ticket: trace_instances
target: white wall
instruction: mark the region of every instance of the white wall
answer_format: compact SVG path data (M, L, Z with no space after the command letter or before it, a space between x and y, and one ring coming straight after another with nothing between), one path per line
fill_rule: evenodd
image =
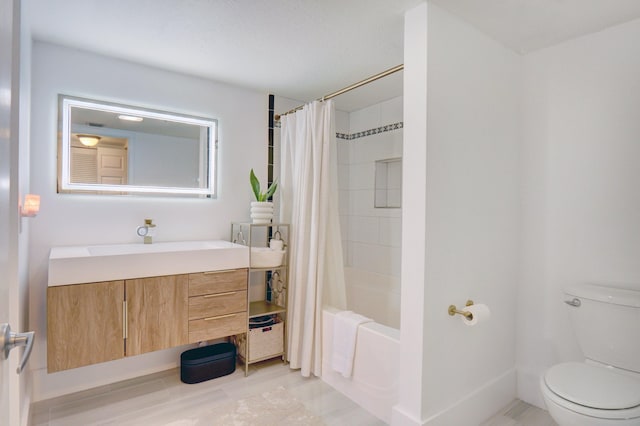
M34 399L38 400L175 366L180 348L48 375L46 371L46 299L48 254L51 246L140 242L134 230L146 217L153 218L158 227L156 241L212 239L229 239L230 221L248 219L251 194L248 178L249 169L253 167L261 180L266 176L267 148L267 95L206 80L139 65L36 41L33 48L31 122L31 191L41 195L41 212L31 223L30 248L30 323L38 335L30 366L34 370ZM218 199L196 199L156 197L104 196L56 193L57 97L60 93L219 119L218 184Z
M518 304L518 396L528 402L542 406L538 385L539 378L548 367L559 362L582 359L563 301L562 289L571 284L589 282L620 284L640 290L640 221L639 160L640 110L640 21L636 20L613 28L525 56L523 150L523 232L522 273Z
M394 424L465 425L478 424L511 401L516 392L515 361L515 307L518 264L520 218L519 197L519 158L521 58L433 4L426 3L408 12L405 21L405 117L402 268L401 377L400 401L394 413ZM492 311L491 320L471 328L446 313L450 304L463 305L467 299L487 304Z

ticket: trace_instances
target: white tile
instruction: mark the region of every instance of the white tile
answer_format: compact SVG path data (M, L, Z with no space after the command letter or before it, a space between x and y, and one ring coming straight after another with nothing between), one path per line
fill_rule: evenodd
M335 115L335 131L341 133L350 133L349 118L349 113L344 111L336 110Z
M374 243L378 243L379 237L379 220L377 217L365 216L349 216L349 240L355 242Z
M374 206L377 208L384 208L388 207L389 203L388 196L388 190L386 189L376 189L374 193L375 198L374 202Z
M351 112L349 118L350 133L354 133L378 127L380 126L380 105L378 104L359 110Z
M340 216L339 214L340 228L340 233L343 239L347 239L349 231L349 227L348 224L349 220L349 216L345 214L341 214Z
M348 240L345 239L341 241L342 245L343 263L344 266L349 266L349 245Z
M342 139L337 139L337 160L338 164L350 164L350 145L349 147L350 142Z
M399 96L380 103L381 113L381 120L384 124L391 124L403 121L403 97Z
M391 145L391 149L390 153L392 158L401 158L403 154L403 129L394 130L386 133L388 135Z
M352 164L368 163L380 160L386 160L398 157L402 155L401 149L398 154L397 142L394 141L394 136L389 132L385 132L359 138L351 141L352 148L350 152L350 160Z
M385 162L375 161L375 189L379 190L387 189L387 163Z
M338 199L338 210L340 215L345 215L349 214L351 206L351 191L345 190L339 190Z
M338 164L337 168L338 176L338 190L346 190L350 189L350 169L349 165L343 164Z
M401 247L402 233L402 222L401 218L383 217L379 217L379 240L380 244L395 247Z
M353 260L354 244L356 244L348 240L347 245L347 261L344 266L348 266L351 267L353 264Z
M395 277L400 277L401 271L401 247L391 247L390 250L391 261L390 274Z
M399 269L400 261L393 259L393 253L395 249L391 247L361 243L353 243L353 262L352 264L354 268L360 268L380 274L395 275L399 274Z
M377 215L374 206L374 193L373 189L369 190L356 190L350 191L348 200L349 204L349 212L351 215L366 216L373 216Z
M401 190L399 189L388 189L387 192L387 206L390 207L401 207Z
M368 163L352 164L349 168L349 189L351 190L374 189L375 183L375 170L373 161Z
M392 161L387 163L387 179L388 189L401 189L402 179L402 161Z

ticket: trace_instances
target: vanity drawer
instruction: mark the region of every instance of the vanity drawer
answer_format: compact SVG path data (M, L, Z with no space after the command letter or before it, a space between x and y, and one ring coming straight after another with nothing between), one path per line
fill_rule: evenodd
M218 316L247 310L247 290L233 291L220 293L208 294L201 296L189 297L189 320L199 319L207 317Z
M201 341L224 337L241 333L246 332L247 322L247 316L246 312L239 312L237 313L222 315L189 321L189 343L195 343Z
M239 270L220 271L189 274L189 297L240 290L247 290L247 275L248 273L246 269L237 269Z

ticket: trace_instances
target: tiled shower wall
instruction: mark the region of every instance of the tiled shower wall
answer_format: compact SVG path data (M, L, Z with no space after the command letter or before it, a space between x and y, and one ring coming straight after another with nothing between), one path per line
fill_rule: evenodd
M379 290L399 293L399 286L401 251L401 208L374 208L375 161L402 157L403 116L402 111L402 96L349 113L349 134L338 136L338 179L340 195L340 213L345 259L345 266L369 272L382 280L372 278L371 282L388 282L392 288Z

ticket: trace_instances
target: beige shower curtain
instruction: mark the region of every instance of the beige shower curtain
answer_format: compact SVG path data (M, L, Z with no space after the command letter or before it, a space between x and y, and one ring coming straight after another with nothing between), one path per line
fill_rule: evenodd
M291 368L301 369L301 375L321 375L322 305L329 305L342 309L346 309L346 299L338 205L336 144L333 100L324 102L316 101L305 106L300 110L282 117L281 126L280 221L292 224L290 248L288 323L288 357Z

